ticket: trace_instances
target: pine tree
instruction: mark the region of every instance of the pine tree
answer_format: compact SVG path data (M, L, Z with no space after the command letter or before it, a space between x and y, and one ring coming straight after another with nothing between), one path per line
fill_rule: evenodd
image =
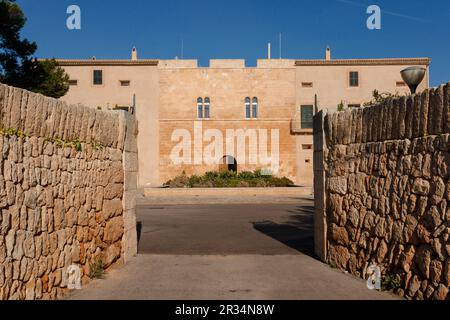
M68 91L69 87L68 82L69 78L62 68L60 68L55 60L38 61L33 56L37 49L37 44L26 39L21 39L20 33L26 22L26 17L18 4L13 0L0 0L0 82L13 86L22 88L56 98L63 96Z

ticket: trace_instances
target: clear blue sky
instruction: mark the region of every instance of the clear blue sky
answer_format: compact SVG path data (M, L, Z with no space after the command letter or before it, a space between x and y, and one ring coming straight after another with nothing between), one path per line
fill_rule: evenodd
M284 58L322 58L327 43L332 47L334 58L429 57L433 59L431 71L431 86L450 81L450 1L436 0L421 1L393 0L280 0L276 1L256 0L83 0L18 0L29 20L22 35L38 43L37 57L76 58L129 58L132 46L137 46L140 58L153 58L168 59L181 55L181 44L184 39L184 58L196 58L204 67L210 58L245 58L249 66L255 65L256 59L266 57L267 41L273 44L273 56L278 57L278 33L283 33L282 51ZM69 31L66 27L66 9L71 4L80 5L82 12L82 31ZM378 4L382 10L382 30L369 31L366 27L366 7L372 4Z

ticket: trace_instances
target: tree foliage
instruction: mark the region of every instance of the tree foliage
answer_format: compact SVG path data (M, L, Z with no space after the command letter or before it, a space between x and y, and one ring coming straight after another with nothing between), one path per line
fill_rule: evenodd
M60 68L55 60L49 60L39 61L32 56L37 51L37 44L26 39L21 39L20 33L26 22L26 17L18 4L13 0L0 0L0 82L13 86L22 88L56 98L63 96L69 89L68 82L69 78L62 68Z

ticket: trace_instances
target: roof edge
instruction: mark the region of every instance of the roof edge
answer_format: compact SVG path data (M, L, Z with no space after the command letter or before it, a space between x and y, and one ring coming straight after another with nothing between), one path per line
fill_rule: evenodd
M295 63L296 66L306 66L337 65L425 65L429 66L431 63L431 58L383 58L381 59L331 59L333 60L318 59L296 60Z
M143 66L141 65L150 66L158 66L159 60L150 59L132 60L108 59L104 60L90 59L55 59L57 63L61 66ZM40 59L43 60L45 59Z

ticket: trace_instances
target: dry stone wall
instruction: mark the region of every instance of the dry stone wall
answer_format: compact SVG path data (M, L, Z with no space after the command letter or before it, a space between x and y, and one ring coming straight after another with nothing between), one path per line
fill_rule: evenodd
M94 264L103 269L122 263L136 253L136 231L134 207L134 197L130 192L136 182L134 173L137 169L137 155L134 118L122 112L104 112L81 106L69 106L58 100L0 84L0 299L60 299L67 289L67 268L74 264L80 266L83 285L87 283Z
M385 285L395 288L395 292L408 299L429 299L442 300L449 299L450 269L450 84L427 90L420 94L389 101L380 105L333 114L320 113L315 117L316 251L327 262L360 277L367 278L367 268L373 263L381 268Z

